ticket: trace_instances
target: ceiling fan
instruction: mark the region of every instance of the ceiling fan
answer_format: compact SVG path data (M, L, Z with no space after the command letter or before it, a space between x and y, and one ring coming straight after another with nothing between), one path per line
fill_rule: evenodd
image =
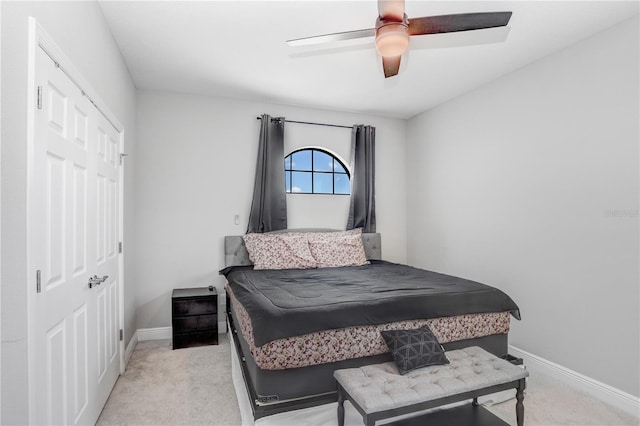
M423 17L409 19L404 12L405 6L405 0L378 0L378 15L375 28L335 33L290 40L286 41L289 46L301 46L325 43L370 37L375 37L375 47L381 57L385 78L389 78L398 74L402 54L409 48L409 37L423 35L447 33L501 27L506 26L513 12L488 12L457 14Z

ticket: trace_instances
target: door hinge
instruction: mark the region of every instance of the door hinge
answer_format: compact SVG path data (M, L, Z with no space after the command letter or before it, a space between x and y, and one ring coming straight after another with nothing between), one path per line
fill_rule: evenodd
M120 242L118 244L118 252L121 253L122 253L123 249L123 244L124 243Z
M36 273L36 287L37 293L41 293L41 270L37 270Z
M42 109L42 86L38 86L37 89L37 109Z
M123 329L120 329L119 332L119 340L122 341L123 341Z
M123 163L124 157L129 155L125 153L120 153L120 160L119 162L121 166Z

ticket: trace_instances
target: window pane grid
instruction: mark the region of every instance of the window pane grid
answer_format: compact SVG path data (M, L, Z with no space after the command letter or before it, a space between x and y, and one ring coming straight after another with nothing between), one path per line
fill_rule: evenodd
M285 158L285 187L286 193L321 194L350 195L349 175L344 166L338 159L331 154L322 150L310 148L294 151Z

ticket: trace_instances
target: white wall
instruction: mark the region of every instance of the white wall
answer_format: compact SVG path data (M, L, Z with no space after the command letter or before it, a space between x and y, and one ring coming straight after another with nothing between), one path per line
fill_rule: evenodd
M639 393L639 242L638 238L639 176L639 34L637 17L411 119L408 124L408 259L411 264L484 282L505 290L521 307L522 321L512 321L511 344L638 397Z
M136 290L138 328L163 327L170 325L170 295L173 288L213 284L222 292L224 280L216 272L224 266L223 239L224 235L241 235L246 231L248 214L252 197L260 122L255 118L263 113L297 120L349 125L364 123L376 126L377 230L383 234L383 255L389 260L406 262L406 218L405 165L405 121L345 113L225 99L158 92L140 91L138 95L136 186L137 203L136 230L137 251ZM314 127L288 123L284 128L289 151L296 143L318 145L323 138L336 145L331 149L347 157L343 150L351 144L349 130ZM315 211L312 222L293 217L291 227L325 225L321 220L322 211ZM234 225L234 214L240 214L240 225Z
M27 286L32 284L32 277L26 277L26 133L28 17L34 16L80 71L125 127L125 145L130 159L134 157L135 111L135 89L119 51L104 20L99 6L94 2L2 2L1 24L2 144L1 184L2 208L2 310L2 393L1 398L2 424L24 424L28 422L27 355ZM133 222L134 198L133 194L132 167L125 168L125 233L130 232ZM131 285L127 285L125 296L125 328L128 339L134 330L135 304ZM131 277L132 256L125 254L125 272ZM130 238L125 238L129 250L133 244Z

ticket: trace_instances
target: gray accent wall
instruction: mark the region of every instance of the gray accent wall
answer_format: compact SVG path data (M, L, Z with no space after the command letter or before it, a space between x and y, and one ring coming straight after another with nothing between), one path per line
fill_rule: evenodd
M520 305L523 321L513 321L510 344L635 396L640 395L639 248L639 29L636 17L408 120L407 132L408 260L410 264L491 284L505 291Z

